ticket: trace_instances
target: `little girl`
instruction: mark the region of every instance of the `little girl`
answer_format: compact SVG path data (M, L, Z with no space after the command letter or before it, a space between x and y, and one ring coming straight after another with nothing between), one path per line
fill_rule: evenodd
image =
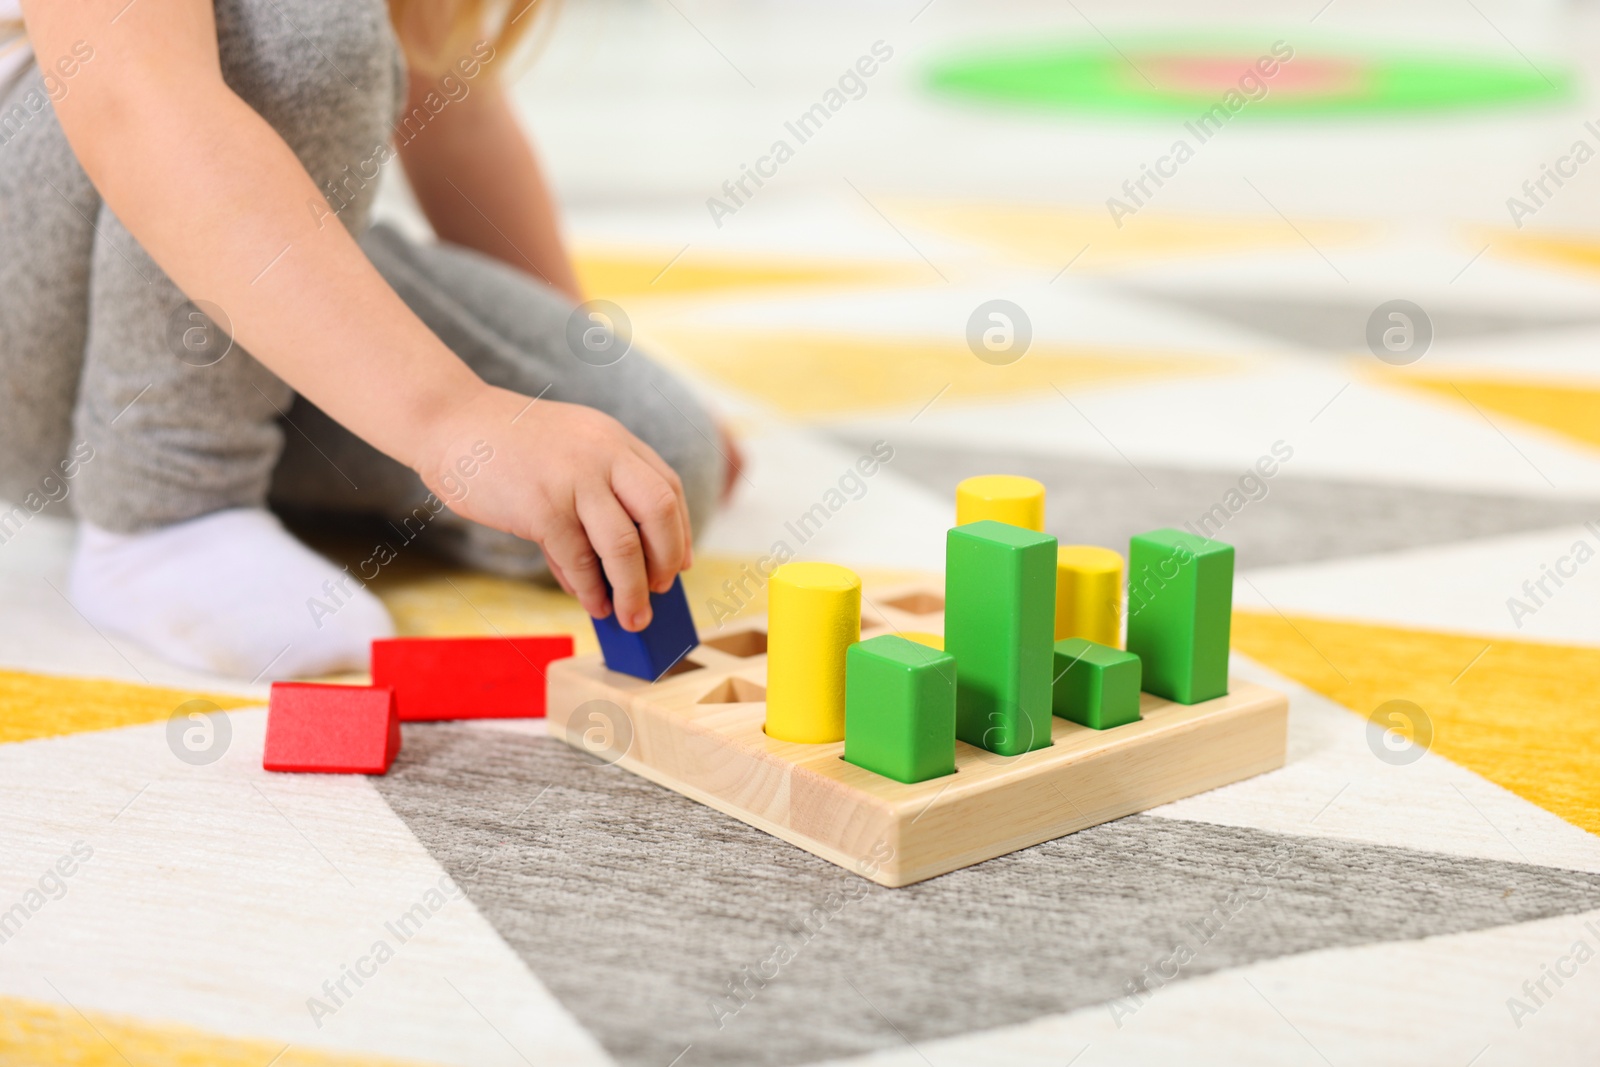
M411 528L431 522L426 541L458 562L517 577L549 574L597 618L613 610L628 630L649 624L649 591L665 591L692 559L691 537L733 475L732 449L700 404L675 379L607 333L614 351L597 360L580 341L606 322L586 315L539 166L496 79L535 14L533 0L497 7L470 0L26 0L6 13L26 39L0 60L0 464L0 498L37 501L40 484L65 485L81 529L64 596L98 630L135 640L179 665L258 680L362 667L369 641L393 630L383 606L352 576L298 544L266 507L377 514ZM378 178L398 161L440 241L419 244L366 220ZM0 516L0 532L27 518L31 504Z

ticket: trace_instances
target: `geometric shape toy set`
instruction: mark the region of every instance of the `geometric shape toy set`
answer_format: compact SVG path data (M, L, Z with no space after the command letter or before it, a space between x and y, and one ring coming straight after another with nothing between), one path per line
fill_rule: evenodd
M1287 701L1279 692L1235 679L1227 695L1189 706L1141 692L1138 720L1100 731L1051 715L1047 745L1009 758L954 739L952 773L908 783L846 757L851 740L804 744L771 737L765 729L769 673L767 618L733 621L682 659L685 668L656 683L608 670L596 654L551 663L547 721L550 733L583 752L595 752L594 701L603 701L625 714L631 734L622 753L607 752L606 760L888 887L907 885L1280 767L1285 759ZM935 584L867 589L860 648L897 632L940 632L944 623L942 606L914 614L893 604L943 605L942 591ZM904 716L904 703L888 706Z
M986 475L958 488L958 525L948 532L945 583L865 591L853 571L829 563L787 562L769 576L769 617L738 621L702 644L678 578L667 593L651 594L653 623L638 634L624 631L613 616L593 622L602 653L574 658L571 637L401 638L373 642L371 686L273 684L263 765L267 770L383 774L400 750L400 721L546 715L551 735L591 751L596 703L624 715L628 730L607 760L889 887L906 885L1279 767L1286 751L1287 700L1281 693L1227 677L1234 552L1229 545L1172 529L1138 535L1130 541L1126 606L1119 555L1096 546L1062 546L1043 532L1044 487L1026 478Z
M614 707L628 719L628 742L607 760L887 886L905 885L1279 767L1286 752L1287 699L1277 691L1227 678L1234 551L1225 544L1171 529L1133 537L1128 560L1127 649L1115 648L1123 611L1120 558L1108 549L1059 545L1042 532L1044 487L1028 479L993 476L966 481L957 492L959 525L948 532L945 588L917 586L863 593L853 572L827 563L787 563L769 576L769 616L732 624L707 643L696 645L691 622L670 637L679 652L669 675L622 673L610 654L563 659L550 667L547 715L551 735L587 750L595 701Z

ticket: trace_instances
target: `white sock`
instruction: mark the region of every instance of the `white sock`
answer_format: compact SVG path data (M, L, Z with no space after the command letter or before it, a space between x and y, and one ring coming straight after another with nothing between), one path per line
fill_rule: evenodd
M97 627L140 644L169 661L191 669L251 680L303 677L368 669L371 639L393 636L393 623L381 602L352 576L299 543L269 511L245 508L225 510L156 530L130 535L112 533L83 522L71 568L69 591L75 606Z

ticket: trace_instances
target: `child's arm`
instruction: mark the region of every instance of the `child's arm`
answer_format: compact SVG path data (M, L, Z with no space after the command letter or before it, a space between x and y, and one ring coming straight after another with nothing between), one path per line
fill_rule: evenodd
M483 74L468 83L466 95L453 99L425 124L416 121L409 142L403 138L398 152L423 212L439 238L480 251L539 278L577 303L584 300L563 241L554 201L533 146L521 128L507 93L489 75ZM719 450L728 461L722 495L726 500L742 470L743 454L726 428L719 426ZM407 114L432 114L423 103L429 92L444 92L432 80L413 72L409 82Z
M536 276L577 303L583 301L559 228L554 202L531 143L522 131L507 94L488 72L468 82L451 75L457 93L465 86L465 95L450 97L431 79L415 73L410 76L407 115L419 113L430 118L400 138L399 154L418 202L437 235L443 240L479 251ZM449 102L433 116L423 104L430 91Z
M648 589L665 590L690 557L687 510L678 478L657 455L618 423L593 409L528 398L486 385L428 331L375 271L344 227L313 210L324 198L282 138L222 81L211 0L127 4L126 0L22 0L31 43L42 58L69 54L74 41L93 40L97 61L81 68L73 91L54 105L60 123L87 174L122 222L184 293L222 306L238 342L294 388L368 442L419 472L444 497L455 463L482 440L495 452L451 506L464 516L541 543L557 576L594 616L609 611L600 569L612 582L620 622L635 630L649 621Z

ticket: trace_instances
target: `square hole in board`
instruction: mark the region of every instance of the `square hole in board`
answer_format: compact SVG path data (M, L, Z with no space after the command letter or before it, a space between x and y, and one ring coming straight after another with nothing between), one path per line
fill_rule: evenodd
M702 664L695 662L685 657L680 659L655 680L657 681L704 668Z
M765 654L767 650L767 633L762 630L749 630L723 637L704 640L702 644L734 656L745 658Z

